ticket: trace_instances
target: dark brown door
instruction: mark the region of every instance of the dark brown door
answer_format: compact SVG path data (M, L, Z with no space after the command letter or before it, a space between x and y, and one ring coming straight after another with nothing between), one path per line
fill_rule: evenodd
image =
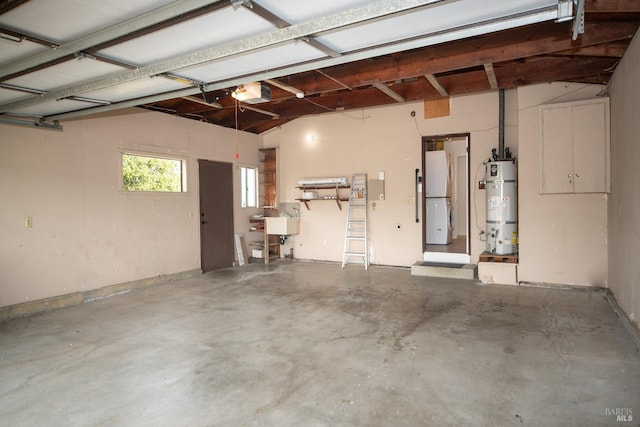
M203 272L232 266L234 261L234 231L233 208L233 187L232 164L205 160L199 160L200 210L201 266Z

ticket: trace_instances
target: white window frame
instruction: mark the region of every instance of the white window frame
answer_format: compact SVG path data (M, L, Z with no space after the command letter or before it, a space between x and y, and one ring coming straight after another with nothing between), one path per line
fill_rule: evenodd
M259 196L258 183L259 171L257 167L251 166L240 166L240 180L241 202L241 208L255 208L259 207Z
M131 150L119 150L119 190L126 193L147 193L178 194L183 194L188 192L187 179L187 167L188 159L183 157L169 155L161 153L151 152L146 152ZM123 166L124 156L147 157L157 159L175 161L179 161L180 163L181 187L179 191L149 190L131 190L124 187L124 173Z

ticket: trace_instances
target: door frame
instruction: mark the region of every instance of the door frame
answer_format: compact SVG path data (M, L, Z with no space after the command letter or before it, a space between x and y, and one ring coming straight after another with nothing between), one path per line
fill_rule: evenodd
M234 243L235 223L235 214L234 195L235 191L233 167L233 163L206 159L198 159L199 210L200 259L201 269L203 272L210 271L221 268L232 267L235 260ZM206 238L203 232L203 227L208 223L215 219L212 223L220 224L220 217L205 213L203 209L203 193L209 189L208 184L203 185L202 174L202 164L214 164L222 167L217 171L220 175L229 173L228 179L230 187L226 188L227 194L216 194L219 196L224 196L225 202L230 202L231 216L225 224L226 228L217 227L218 234L223 234L229 239L215 244L218 249L219 254L218 258L212 257L205 259L206 252L211 250L212 246L212 242L208 242L208 246L205 248ZM222 187L214 185L213 188L219 189ZM219 232L224 229L224 233ZM230 196L230 200L226 199ZM227 211L225 215L229 215Z
M427 146L428 142L434 140L461 139L466 139L466 153L467 157L466 166L466 175L467 179L466 186L466 202L467 206L466 231L466 253L431 252L427 251L426 234L426 196L426 180L422 179L421 185L422 227L422 249L424 261L463 263L469 263L471 255L471 213L470 209L471 203L471 175L470 171L471 147L471 135L468 131L464 133L457 133L433 135L422 136L421 143L421 160L422 176L425 177L425 166Z

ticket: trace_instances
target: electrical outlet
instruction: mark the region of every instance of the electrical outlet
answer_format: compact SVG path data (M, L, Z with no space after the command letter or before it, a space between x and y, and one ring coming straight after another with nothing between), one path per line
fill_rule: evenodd
M32 217L28 216L24 218L24 227L27 228L32 228L33 226L33 221Z

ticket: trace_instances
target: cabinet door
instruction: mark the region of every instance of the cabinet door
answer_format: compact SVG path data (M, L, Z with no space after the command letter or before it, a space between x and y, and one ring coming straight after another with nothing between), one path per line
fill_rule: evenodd
M604 102L573 106L573 151L574 189L574 193L608 192L607 172L608 158L608 119L606 106Z
M573 117L571 105L562 107L546 107L541 110L541 136L540 193L573 193L573 182Z

